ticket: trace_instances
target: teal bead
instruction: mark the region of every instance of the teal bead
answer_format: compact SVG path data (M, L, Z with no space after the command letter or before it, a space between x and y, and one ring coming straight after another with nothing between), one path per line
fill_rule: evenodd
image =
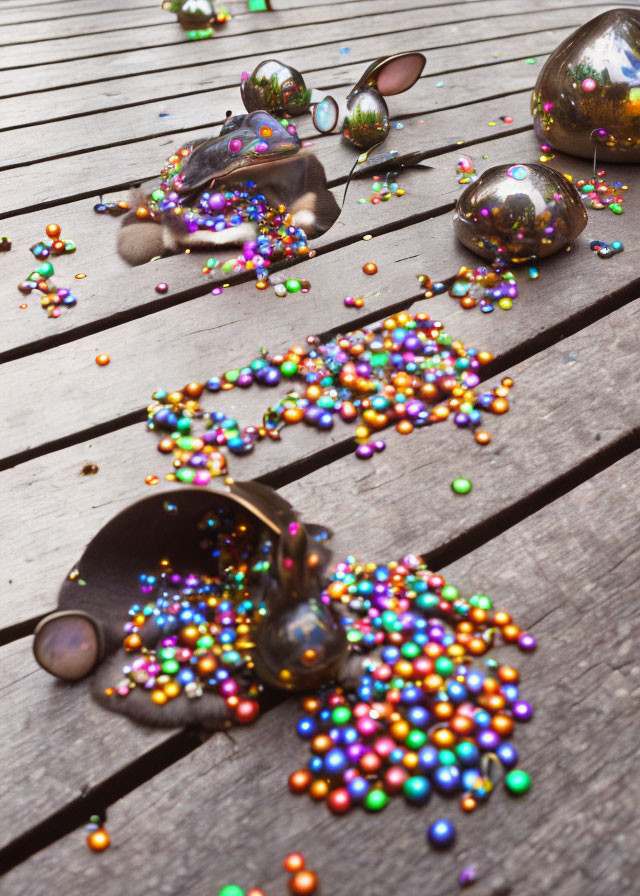
M427 802L431 793L431 786L429 781L426 777L420 776L412 776L407 779L403 786L403 794L406 800L411 803L417 805L421 805Z
M529 774L525 771L521 769L513 769L505 775L505 785L510 794L516 796L520 796L528 792L531 786L531 779Z
M42 277L47 278L51 277L54 273L54 265L50 262L46 261L41 264L38 268L38 272Z

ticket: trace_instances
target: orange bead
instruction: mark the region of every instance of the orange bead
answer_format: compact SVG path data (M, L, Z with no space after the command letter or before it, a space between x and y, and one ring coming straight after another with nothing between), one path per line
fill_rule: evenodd
M304 869L295 873L289 882L289 888L295 896L309 896L316 892L319 883L317 874L309 869Z
M460 304L463 308L468 309L475 307L477 301L473 297L469 296L465 296L460 300Z
M283 413L283 418L287 424L295 424L301 421L304 417L304 410L300 408L294 407L286 408Z
M317 801L321 801L325 799L329 791L329 786L326 781L318 779L311 784L309 791L311 798Z
M157 449L162 453L170 453L175 446L174 440L169 437L165 437L158 444Z
M300 770L291 774L288 779L289 788L292 793L296 794L300 794L307 791L312 781L312 773L307 769L300 769Z
M507 737L512 734L514 726L513 720L508 716L499 712L493 718L491 722L491 726L494 731L502 737Z
M287 855L284 860L283 865L286 871L293 873L302 869L305 867L305 860L302 854L298 852L294 852Z
M490 352L486 351L480 351L477 356L477 359L481 365L488 364L492 359L493 361L493 356Z
M490 443L491 439L489 432L482 430L478 430L475 434L475 439L478 444L485 445Z
M163 705L167 702L168 698L164 691L158 690L153 690L151 696L152 701L156 705Z
M473 622L480 625L486 622L487 618L487 611L479 607L473 607L470 612L469 616Z
M460 714L456 714L450 721L450 727L458 736L465 736L471 734L475 728L475 724L470 717Z
M467 812L471 812L475 809L477 804L475 799L471 796L464 796L460 804L463 811Z
M487 650L487 646L484 641L480 638L472 638L467 646L468 651L473 655L479 656L483 654Z
M497 397L491 402L490 409L494 414L502 414L507 412L509 408L509 404L506 398L501 397Z
M364 265L362 269L365 274L372 275L377 273L378 269L376 264L372 262L369 262Z
M48 237L52 239L56 239L61 233L61 229L59 225L54 223L46 225L46 233Z
M431 736L431 740L434 746L444 749L448 748L454 745L456 741L456 735L450 730L446 728L441 728L432 732Z
M126 652L136 650L142 645L142 641L138 633L131 633L124 639L123 646Z
M107 353L102 353L97 355L95 359L95 363L99 366L107 366L110 362L110 357Z
M329 736L325 734L319 734L314 737L311 743L312 752L321 754L325 753L333 747L333 742Z
M504 611L496 611L494 614L494 622L496 626L502 627L511 623L511 618L510 614Z
M410 724L403 720L394 723L390 729L391 736L397 741L403 741L409 734L411 729Z
M452 704L445 701L434 704L433 711L437 719L444 721L450 719L454 713L454 708Z
M500 666L497 671L498 676L501 682L511 684L516 684L519 680L519 674L516 668L509 666Z
M188 384L184 387L183 392L192 398L199 398L202 394L204 388L203 384L197 382L193 382Z
M104 828L100 827L89 834L87 838L87 843L90 849L97 852L106 850L110 844L110 839L108 833Z
M520 634L520 629L517 625L510 624L502 627L502 636L505 641L510 642L515 642L518 638Z

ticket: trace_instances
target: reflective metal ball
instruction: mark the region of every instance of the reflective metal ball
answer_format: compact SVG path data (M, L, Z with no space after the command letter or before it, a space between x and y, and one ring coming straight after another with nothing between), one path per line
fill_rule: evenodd
M355 146L362 149L367 149L383 141L389 132L390 126L388 108L384 99L376 89L364 88L354 92L348 97L345 115L342 127L344 137Z
M274 59L261 62L241 83L241 93L243 104L248 112L263 110L274 113L282 113L292 116L299 115L309 110L312 92L306 87L303 77L299 71Z
M640 10L629 8L620 8L603 13L585 24L559 45L543 66L533 92L531 105L535 132L539 139L566 153L590 158L597 147L597 158L603 161L640 162Z
M562 175L553 169L539 164L515 164L492 167L466 188L458 200L454 214L454 233L461 243L478 255L487 259L503 258L512 262L522 262L551 255L571 244L586 227L587 215L577 189Z

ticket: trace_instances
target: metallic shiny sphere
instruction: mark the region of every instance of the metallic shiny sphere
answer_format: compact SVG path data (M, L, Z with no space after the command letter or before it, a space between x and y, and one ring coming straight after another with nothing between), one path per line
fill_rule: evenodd
M586 227L587 215L577 189L562 175L553 169L539 164L514 164L491 167L466 188L458 200L454 214L454 233L461 243L481 257L492 260L502 258L511 262L520 262L547 257L570 245Z

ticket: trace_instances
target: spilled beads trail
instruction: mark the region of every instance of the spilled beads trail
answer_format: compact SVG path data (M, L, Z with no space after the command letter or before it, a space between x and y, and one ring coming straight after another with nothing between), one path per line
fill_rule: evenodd
M600 170L589 180L581 179L576 182L576 186L585 202L593 209L597 210L608 208L616 215L623 214L624 192L628 190L628 186L619 181L611 183L605 180L606 171Z
M60 316L63 307L73 307L77 302L75 295L66 287L57 288L49 280L55 273L53 264L46 260L51 254L59 256L76 252L76 246L73 241L61 239L61 227L57 224L53 223L46 226L47 239L43 240L31 247L31 251L37 260L41 262L37 270L31 272L27 278L18 285L18 290L26 295L37 289L42 293L41 300L41 306L52 319Z
M207 485L212 477L226 473L228 463L221 449L225 446L232 454L243 455L253 450L256 443L268 437L277 438L284 427L301 422L320 430L331 430L337 417L347 423L356 423L357 456L367 458L384 448L384 442L370 440L375 433L393 423L401 434L451 418L457 427L474 431L477 443L486 445L490 436L479 427L485 413L504 414L508 409L507 395L514 381L505 377L499 387L479 393L481 367L492 359L491 353L466 347L446 334L443 323L432 320L428 314L402 312L387 318L379 328L356 330L322 344L310 336L306 347L294 346L283 355L269 355L266 351L244 368L231 370L202 383L194 382L177 391L156 390L148 410L147 428L166 433L157 446L160 452L173 455L174 472L166 477L197 485ZM205 411L200 404L202 394L260 385L274 387L282 383L289 387L285 395L275 404L267 408L261 422L241 429L239 422L220 411Z
M520 697L518 670L486 656L498 634L503 642L517 645L524 652L536 649L535 639L515 625L507 612L494 610L487 595L474 595L467 601L440 575L431 573L418 557L408 555L401 563L360 564L351 556L337 566L321 598L339 611L352 652L362 657L362 676L353 690L336 685L302 700L304 715L297 724L298 735L308 741L312 755L307 765L291 775L288 783L293 794L307 793L315 801L325 801L332 812L341 814L359 806L371 812L383 810L391 798L401 795L412 805L425 805L433 791L446 795L459 795L462 811L470 812L488 798L495 784L494 773L500 768L510 771L504 782L508 792L519 795L531 785L527 773L516 769L518 754L509 741L516 722L526 722L532 715L531 705ZM456 833L452 824L443 820L429 828L429 839L437 848L449 845Z
M405 194L405 190L401 188L397 181L397 172L393 171L387 173L383 181L379 175L374 175L372 179L371 190L371 195L367 198L362 198L358 200L358 204L368 204L377 205L382 202L386 202L394 196L400 198Z

